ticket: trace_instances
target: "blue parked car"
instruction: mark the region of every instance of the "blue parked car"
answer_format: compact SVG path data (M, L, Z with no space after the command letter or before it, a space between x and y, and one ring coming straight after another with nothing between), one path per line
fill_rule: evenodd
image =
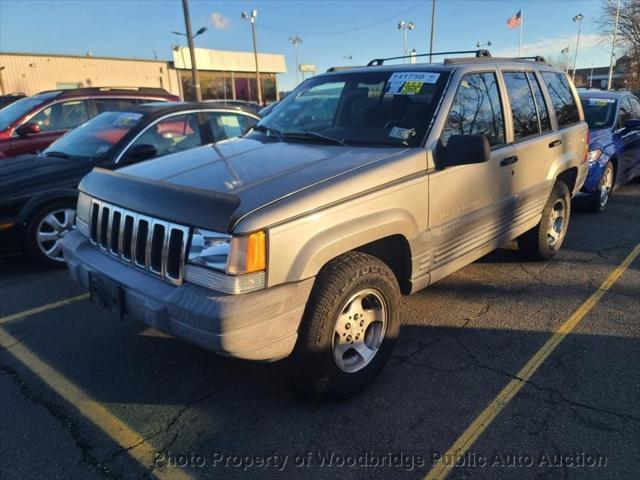
M590 211L597 212L604 210L612 190L640 175L640 100L629 92L618 92L594 90L579 90L579 94L590 133L589 159L589 173L581 192L586 196L587 207Z

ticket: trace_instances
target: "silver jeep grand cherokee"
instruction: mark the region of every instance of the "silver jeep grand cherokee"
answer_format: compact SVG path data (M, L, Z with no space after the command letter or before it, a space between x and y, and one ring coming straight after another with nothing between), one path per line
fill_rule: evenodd
M424 288L515 238L524 256L545 261L560 249L568 227L571 196L581 188L587 172L587 128L576 92L565 74L540 59L502 59L478 50L475 57L447 59L439 64L384 65L384 59L374 60L368 66L319 75L305 81L245 136L114 171L96 169L80 183L76 230L64 237L64 254L72 277L89 288L94 303L221 354L253 360L272 361L288 357L291 374L298 386L315 395L340 397L357 391L372 381L387 362L400 328L400 297Z

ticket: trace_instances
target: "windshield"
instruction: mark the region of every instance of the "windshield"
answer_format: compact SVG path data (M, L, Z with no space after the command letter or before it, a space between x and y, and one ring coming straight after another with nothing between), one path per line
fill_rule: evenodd
M586 120L590 130L594 130L608 128L612 127L615 120L616 107L617 103L616 99L610 98L582 97L581 100Z
M72 130L50 145L43 153L48 156L99 158L105 154L127 133L138 124L143 115L141 113L118 111L120 112L105 112Z
M282 141L320 142L351 145L418 146L423 142L449 74L445 72L404 71L394 72L365 72L343 73L309 79L279 103L277 108L261 121L249 135L270 135Z
M41 105L51 98L53 98L61 92L55 91L26 97L16 101L0 109L0 131L4 131L11 125L33 109Z

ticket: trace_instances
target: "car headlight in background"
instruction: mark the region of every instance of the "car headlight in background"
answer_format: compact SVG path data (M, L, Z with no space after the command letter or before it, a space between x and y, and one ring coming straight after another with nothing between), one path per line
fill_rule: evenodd
M91 198L87 195L83 193L80 193L78 199L76 211L76 228L79 232L88 237L90 236L89 225L90 218Z
M195 229L192 234L185 272L185 280L209 288L226 293L237 294L264 288L265 284L266 254L266 235L264 231L260 231L244 236L232 236L200 229Z
M603 152L602 151L601 149L597 148L592 150L588 151L587 159L589 163L597 161L601 156Z

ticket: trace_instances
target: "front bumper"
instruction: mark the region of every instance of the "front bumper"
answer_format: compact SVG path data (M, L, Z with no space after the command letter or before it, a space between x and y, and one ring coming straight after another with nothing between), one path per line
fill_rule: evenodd
M314 278L239 295L228 295L188 283L178 286L171 285L140 270L125 264L94 248L86 237L76 230L66 235L63 242L64 254L71 276L85 287L89 287L89 272L95 272L117 283L122 291L123 303L126 315L159 330L223 355L253 360L274 361L288 356L295 346L299 326Z

